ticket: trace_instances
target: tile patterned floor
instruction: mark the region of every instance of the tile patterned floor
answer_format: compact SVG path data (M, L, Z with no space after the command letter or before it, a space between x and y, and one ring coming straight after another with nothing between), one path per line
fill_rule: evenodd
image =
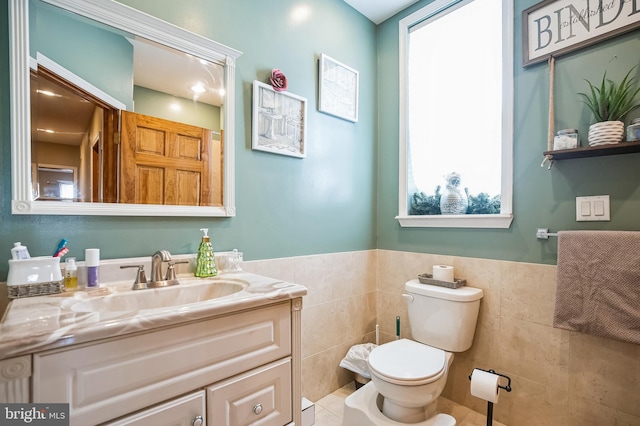
M342 426L342 419L344 403L344 399L356 390L353 382L326 396L315 403L315 421L314 426ZM445 398L441 397L438 401L438 411L452 415L456 420L459 426L486 426L486 416L455 403ZM502 423L493 420L493 426L507 426ZM365 426L363 425L347 425L350 426Z

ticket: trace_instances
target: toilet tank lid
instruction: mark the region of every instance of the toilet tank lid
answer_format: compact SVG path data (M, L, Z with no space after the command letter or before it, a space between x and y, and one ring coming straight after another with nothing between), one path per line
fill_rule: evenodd
M480 299L483 297L483 293L482 289L472 287L464 286L455 289L420 283L418 279L407 281L404 288L407 292L446 300L466 302L475 301Z

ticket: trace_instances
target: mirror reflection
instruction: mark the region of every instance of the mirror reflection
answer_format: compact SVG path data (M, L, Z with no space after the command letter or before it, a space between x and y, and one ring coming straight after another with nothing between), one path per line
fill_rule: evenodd
M32 188L33 200L75 202L178 205L183 206L223 206L225 73L224 63L213 63L130 33L116 29L37 0L30 0L30 78Z

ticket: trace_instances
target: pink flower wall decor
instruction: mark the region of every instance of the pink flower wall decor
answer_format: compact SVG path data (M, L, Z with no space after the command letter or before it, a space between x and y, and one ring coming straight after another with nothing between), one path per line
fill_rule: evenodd
M272 74L270 78L270 82L274 90L279 92L282 91L286 91L288 87L287 77L282 73L282 71L278 69L273 69Z

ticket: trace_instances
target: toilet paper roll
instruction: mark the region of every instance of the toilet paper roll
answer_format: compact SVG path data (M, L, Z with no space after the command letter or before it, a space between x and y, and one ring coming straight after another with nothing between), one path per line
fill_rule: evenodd
M497 403L499 394L499 376L495 374L482 370L474 369L471 376L471 385L470 391L473 396L480 398L493 403Z
M444 281L449 282L454 282L454 269L452 266L442 265L434 265L433 267L432 276L434 280Z

